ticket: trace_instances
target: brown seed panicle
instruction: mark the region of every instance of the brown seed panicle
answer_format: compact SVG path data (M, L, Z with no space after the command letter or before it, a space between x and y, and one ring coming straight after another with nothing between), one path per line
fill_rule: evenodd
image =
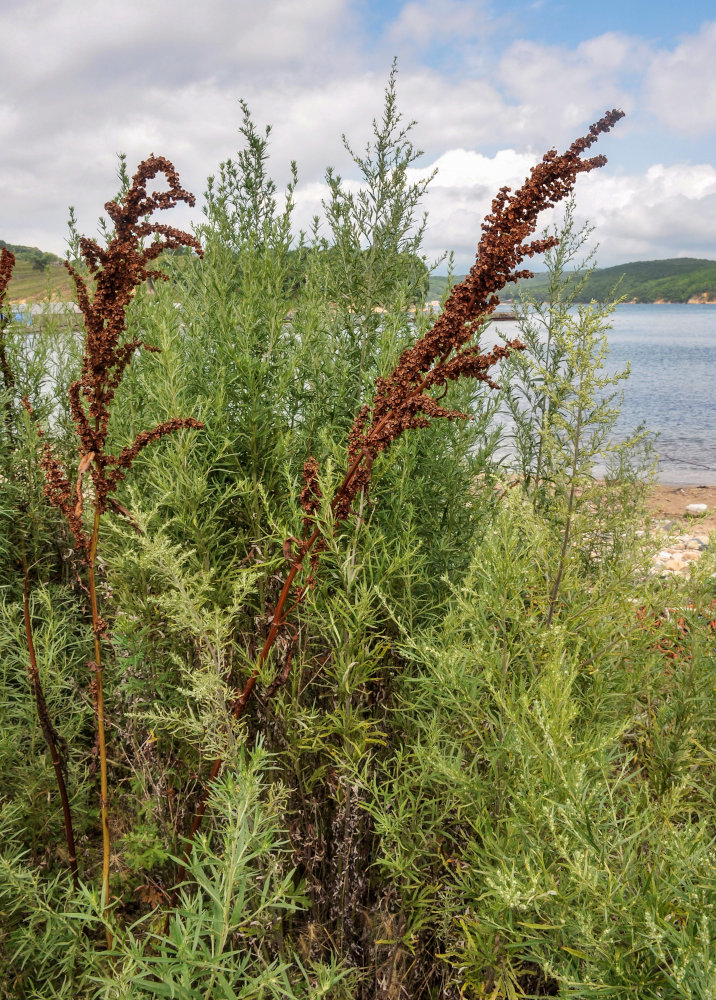
M486 319L499 303L498 291L506 285L534 275L527 269L518 269L523 260L556 246L556 236L526 242L536 229L538 215L545 209L555 205L572 191L577 175L605 165L605 156L581 159L581 154L625 114L613 108L562 154L551 149L532 170L520 189L513 194L507 186L500 189L485 220L474 264L463 282L455 286L440 316L424 336L403 352L395 369L388 377L378 379L373 403L360 409L350 433L348 449L349 476L333 502L336 520L347 518L356 495L369 484L374 458L406 430L427 426L434 418L465 419L466 415L442 406L429 390L447 389L448 383L463 377L477 379L497 389L487 371L512 351L525 349L517 339L483 354L475 341Z
M151 221L152 212L174 207L181 201L193 207L195 198L181 187L176 169L168 159L152 155L140 163L128 190L120 200L107 202L105 208L116 228L106 248L83 236L79 242L80 251L91 276L93 288L73 266L66 262L74 283L85 326L85 340L80 379L69 386L70 407L81 451L77 482L73 488L68 473L45 442L42 463L46 478L45 497L65 513L79 550L87 557L89 540L82 524L82 477L89 471L94 487L94 504L101 515L107 508L109 499L143 447L180 428L203 428L196 419L173 418L139 434L117 457L105 451L112 401L126 369L138 348L156 352L160 350L137 339L121 342L126 328L126 310L139 285L148 278L166 280L164 272L148 266L165 251L188 246L203 256L201 244L186 232ZM168 190L147 192L147 183L159 174L164 174ZM151 236L156 238L145 247L144 241Z
M0 372L3 376L4 388L8 390L14 388L15 380L7 357L4 338L4 332L9 318L2 310L15 263L15 255L4 246L0 250ZM8 412L11 405L7 399L5 405Z
M15 262L15 255L5 247L0 248L0 310L6 297L7 288L11 277Z

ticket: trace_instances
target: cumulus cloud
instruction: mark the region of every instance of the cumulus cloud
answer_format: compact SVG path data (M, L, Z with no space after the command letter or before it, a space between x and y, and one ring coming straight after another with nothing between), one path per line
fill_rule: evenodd
M699 33L683 40L671 51L661 51L653 56L645 82L646 95L649 106L666 127L678 133L697 133L712 132L716 127L716 83L714 79L716 63L716 21L703 25Z
M600 116L606 110L616 106L630 113L635 102L629 78L634 71L646 65L648 53L645 45L615 33L608 33L578 45L573 51L562 47L541 45L528 41L519 41L512 44L500 59L498 72L503 91L519 108L518 129L530 142L538 139L538 129L542 131L549 120L556 141L564 142L588 121Z
M22 5L4 6L0 21L4 46L3 63L14 79L23 82L50 82L69 70L79 79L105 80L123 74L126 79L159 75L171 84L207 74L221 76L248 70L269 77L277 68L301 70L309 53L320 62L320 51L331 52L330 42L340 24L350 19L347 0L316 0L300 5L288 0L262 0L261 4L223 0L205 0L200 11L190 0L125 0L120 5L106 0L86 0L79 8L74 0L30 0Z
M387 42L395 44L411 44L421 48L432 47L450 42L460 44L484 37L494 30L494 24L487 3L476 0L413 0L403 5L398 16L391 25L387 34Z
M708 164L696 165L676 164L671 166L654 165L643 173L612 174L607 167L578 178L576 189L577 219L595 226L593 241L599 244L598 260L602 267L631 260L677 256L716 257L716 239L712 222L716 215L716 168ZM521 185L538 155L504 149L491 158L466 150L453 150L440 157L429 167L412 172L414 178L425 177L431 168L437 167L438 175L431 185L426 200L430 220L426 236L426 251L434 259L446 250L455 250L458 273L470 267L480 234L480 226L499 187L506 183L514 189ZM540 229L557 224L562 213L559 208L544 213L539 224ZM533 267L541 268L537 259Z
M67 203L76 204L83 228L91 229L105 199L114 192L115 152L125 151L132 166L153 151L173 159L187 188L202 192L207 174L237 148L240 117L237 98L250 95L268 112L283 108L289 97L311 91L322 75L334 79L338 71L355 74L354 52L337 44L354 26L347 0L314 0L309 4L296 4L289 0L265 0L263 4L209 0L200 12L187 0L159 0L150 4L133 0L121 4L91 0L79 7L71 0L33 0L0 8L4 77L13 81L0 102L0 198L4 238L14 242L32 241L61 252ZM312 148L305 135L289 156L300 156L301 146ZM186 224L179 211L176 224Z
M103 202L114 193L115 152L126 151L131 169L151 151L173 159L187 188L201 195L206 177L239 145L239 96L247 100L259 125L273 123L271 168L280 186L288 179L290 160L298 160L297 215L305 229L326 191L321 179L328 163L351 179L356 173L340 142L343 131L359 152L370 137L370 123L380 112L392 51L407 51L398 80L399 104L407 118L417 118L414 144L426 151L421 169L441 168L425 204L432 216L428 236L431 253L454 246L468 264L493 193L503 183L520 184L530 164L551 146L564 147L610 106L625 107L630 117L599 144L610 158L611 188L593 188L611 202L589 204L605 245L641 247L641 255L662 256L661 245L683 252L703 239L710 189L694 196L695 176L664 160L668 180L648 171L650 161L625 163L627 150L634 161L653 108L666 129L714 129L714 23L665 51L619 33L606 33L575 46L544 46L524 38L499 48L500 9L490 0L407 0L382 35L366 36L365 4L356 0L263 0L207 0L200 13L190 0L126 0L121 5L104 0L5 0L0 10L4 78L13 82L0 97L0 198L3 239L62 251L67 204L76 205L82 229L91 233ZM664 220L662 232L644 213L644 190L654 199L650 211ZM175 212L175 224L187 226L198 214ZM451 65L433 57L435 48L456 57ZM677 240L679 219L683 220L684 244ZM622 204L619 213L604 206Z
M676 256L716 257L716 235L713 228L713 220L716 216L716 168L709 164L694 165L678 164L667 166L659 164L651 167L643 174L616 176L601 171L585 176L579 199L580 211L594 222L601 245L600 261L614 263L630 260Z

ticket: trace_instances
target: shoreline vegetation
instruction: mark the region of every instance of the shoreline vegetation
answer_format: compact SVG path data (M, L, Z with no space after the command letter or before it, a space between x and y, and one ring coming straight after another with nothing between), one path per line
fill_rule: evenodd
M548 150L517 191L500 188L476 239L475 265L432 311L418 307L429 297L421 205L430 177L411 182L420 152L397 105L395 65L367 148L349 152L363 182L349 186L329 167L322 216L296 247L292 225L297 166L282 196L268 171L269 128L259 128L242 101L241 148L207 180L201 225L191 234L171 227L172 207L194 203L172 162L151 154L131 175L122 156L98 241L80 236L71 212L69 269L80 313L20 316L5 301L17 259L0 247L0 952L0 997L16 1000L508 1000L535 998L712 1000L716 994L716 757L713 752L716 612L716 551L707 530L714 515L709 489L654 486L653 437L645 427L614 441L627 372L607 363L614 300L578 301L590 278L589 229L575 226L572 189L607 159L590 151L624 116L614 108L563 151ZM516 330L485 351L479 341L503 288L527 280L535 256L547 270L546 290L525 285ZM538 233L539 213L561 202L562 223Z
M630 304L716 304L716 261L692 258L672 258L663 260L631 262L610 267L591 269L575 298L576 303L587 303L592 300L605 301L616 298ZM536 299L547 296L548 277L545 273L536 271L533 278L517 284L518 292L527 291ZM433 275L431 279L429 298L439 298L447 284L447 277ZM508 305L513 296L512 289L504 289L500 299Z
M664 260L630 262L607 268L594 268L575 300L580 303L617 297L629 304L716 304L716 261L696 258L673 258ZM9 244L0 239L0 248L4 246L15 254L16 261L15 270L7 291L6 301L11 304L28 304L45 300L49 294L58 301L70 301L73 296L72 283L61 259L55 255L32 247ZM448 285L448 276L432 274L424 299L433 305L442 300ZM528 289L537 298L546 288L546 275L538 270L528 283L518 282L516 287ZM501 304L509 309L513 297L512 288L504 288L500 294ZM465 279L463 275L453 278L455 284Z

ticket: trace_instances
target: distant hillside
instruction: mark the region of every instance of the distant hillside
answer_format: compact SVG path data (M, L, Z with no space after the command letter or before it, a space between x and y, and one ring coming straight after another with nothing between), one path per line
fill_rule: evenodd
M61 260L61 258L50 252L44 252L35 247L9 244L0 238L0 248L5 247L15 255L17 262L24 261L29 263L38 270L42 270L47 265Z
M26 301L32 302L44 299L50 289L53 296L65 299L72 299L72 284L70 276L59 257L54 254L42 251L37 248L10 244L0 239L0 247L5 247L15 255L16 261L12 278L8 287L8 302Z
M631 262L608 268L599 268L595 270L585 284L577 301L584 302L607 299L615 293L629 302L649 303L660 302L685 303L691 301L716 301L716 261L692 258L674 258L664 260ZM520 286L537 298L546 294L547 278L546 273L536 273L534 278L526 282L520 282ZM429 299L441 299L446 287L447 279L441 276L431 276ZM508 288L501 297L504 301L514 294L514 288Z
M615 293L629 302L650 303L662 302L716 301L716 261L692 258L674 258L665 260L639 261L595 270L583 288L577 301L605 300ZM54 297L72 299L72 286L70 277L59 257L32 247L13 245L0 240L0 247L5 246L16 255L16 264L9 290L8 301L38 301L45 298L49 287ZM430 275L427 297L429 301L442 299L447 286L447 276ZM545 295L547 284L547 275L539 271L533 279L519 284L537 298ZM510 299L515 292L513 285L500 294L504 302ZM461 281L464 275L457 275L454 280Z

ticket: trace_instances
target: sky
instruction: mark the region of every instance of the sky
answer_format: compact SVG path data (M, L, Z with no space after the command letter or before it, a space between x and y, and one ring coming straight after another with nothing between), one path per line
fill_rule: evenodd
M75 208L80 231L95 237L104 202L116 194L116 153L126 152L130 171L150 153L167 156L178 169L183 185L197 195L197 208L163 214L162 222L187 227L198 220L207 177L240 148L241 98L247 102L258 126L272 124L270 170L281 191L290 177L290 161L298 161L295 228L308 227L326 195L325 170L330 165L354 185L360 176L343 146L342 133L359 152L370 139L372 119L379 117L392 60L398 58L397 101L406 121L416 120L410 138L422 154L410 175L415 181L438 169L423 202L429 218L423 249L431 261L453 250L458 274L469 268L491 198L502 185L518 186L547 149L567 147L609 108L622 108L627 115L596 147L610 162L576 181L577 217L594 225L600 266L680 255L716 259L716 10L712 0L501 0L202 0L6 0L0 0L2 86L0 90L0 239L64 254L69 204Z

